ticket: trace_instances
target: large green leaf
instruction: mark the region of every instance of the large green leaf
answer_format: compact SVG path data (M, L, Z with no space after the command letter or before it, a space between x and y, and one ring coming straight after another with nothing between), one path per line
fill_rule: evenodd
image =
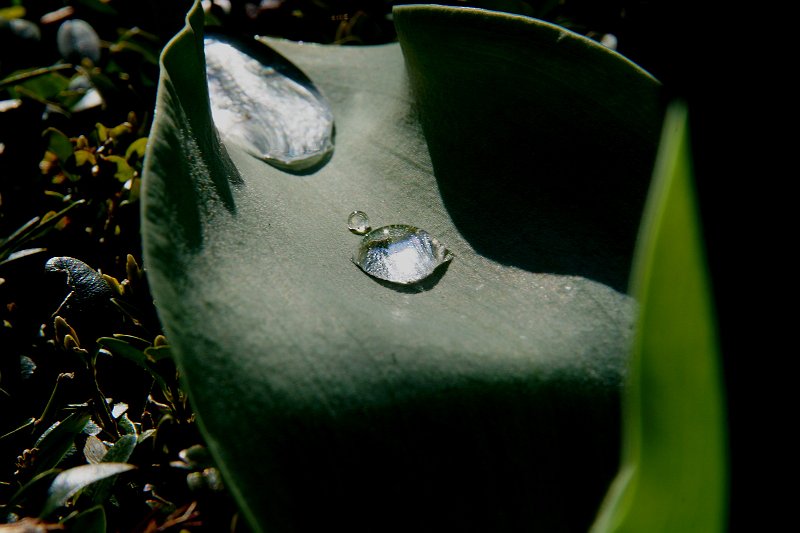
M685 531L721 532L725 530L727 491L726 433L719 356L710 288L695 197L686 106L680 102L669 107L651 193L643 225L632 284L641 305L629 387L626 395L624 425L625 434L623 464L592 531L597 533L614 532L662 532Z
M560 28L531 19L472 9L414 6L394 10L401 44L364 48L329 47L272 40L268 43L304 71L331 103L336 123L335 151L327 165L302 176L281 171L220 141L211 120L205 84L200 12L195 5L186 27L164 50L156 117L146 155L142 201L145 256L154 297L209 447L250 523L258 531L328 530L340 525L349 531L468 530L585 531L618 465L619 393L629 350L635 303L623 293L659 130L658 83L624 58ZM350 261L359 239L346 230L347 215L356 208L367 212L375 225L405 223L430 231L456 255L448 267L414 288L398 288L369 278Z

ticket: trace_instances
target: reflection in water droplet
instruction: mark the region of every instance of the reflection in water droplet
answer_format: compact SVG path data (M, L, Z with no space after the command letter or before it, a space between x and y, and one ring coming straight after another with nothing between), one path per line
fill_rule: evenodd
M400 284L409 284L418 282L432 274L438 267L451 260L453 256L438 240L425 231L408 225L389 225L372 230L364 236L352 261L366 273L377 278Z
M321 163L333 151L333 115L327 102L299 70L265 45L253 44L264 48L263 55L271 54L271 63L267 64L239 49L229 42L214 36L207 36L204 40L210 101L214 123L225 140L237 144L250 153L280 168L292 171L302 171Z
M366 234L371 228L368 216L364 211L353 211L348 218L348 227L351 232L361 235Z

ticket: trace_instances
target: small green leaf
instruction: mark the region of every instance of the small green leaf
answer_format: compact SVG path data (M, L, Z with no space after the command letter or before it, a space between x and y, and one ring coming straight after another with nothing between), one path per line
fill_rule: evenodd
M83 533L106 533L107 527L104 509L101 505L97 505L86 510L70 518L64 522L69 531Z
M129 436L131 435L136 436L137 432L135 425L129 418L127 413L119 417L117 423L120 429L124 435Z
M120 137L132 133L132 126L129 122L124 122L108 130L109 137L115 140Z
M154 347L149 347L144 350L145 355L152 361L156 362L162 359L168 358L172 356L171 350L169 346L152 346Z
M125 155L125 159L132 163L141 160L144 156L146 148L147 141L147 137L142 137L131 143L127 149ZM135 154L136 158L132 161L132 158Z
M63 165L73 154L73 145L68 136L62 132L54 128L50 127L45 130L43 135L47 137L47 149L55 155Z
M40 516L45 517L49 515L55 510L63 505L80 490L95 482L136 468L132 465L123 463L101 463L83 465L66 470L57 475L50 486L48 499Z
M101 123L97 123L95 126L95 134L98 144L104 144L109 137L108 130L106 126Z
M135 363L143 368L147 369L146 363L147 358L144 352L136 348L125 340L111 337L102 337L97 339L97 344L102 347L107 349L116 355L121 356Z
M164 391L168 388L166 381L156 368L151 363L159 359L152 359L147 354L148 347L143 351L133 346L125 340L118 338L102 337L97 339L97 344L102 347L105 348L114 354L128 359L147 371L156 381ZM155 353L161 354L164 353L169 354L167 346L164 352L159 351Z
M75 438L82 432L89 420L89 413L73 413L55 426L51 426L39 440L36 445L38 449L35 472L40 473L56 467L64 456L74 445Z
M69 88L70 79L58 73L61 70L65 70L65 66L56 66L43 69L38 68L22 72L18 72L6 79L0 82L0 86L8 85L11 81L16 79L20 80L10 91L13 97L21 93L35 98L40 101L46 101L54 99L61 93Z
M125 158L115 155L111 155L107 156L101 156L101 159L117 166L114 175L117 180L123 183L131 179L135 176L135 171L129 164Z
M130 458L138 442L138 438L134 431L134 434L127 434L122 436L107 452L102 462L105 463L126 463ZM115 478L108 478L98 482L98 483L89 489L93 503L101 503L105 501L110 494L114 484Z
M76 150L74 153L75 161L75 165L79 167L87 164L94 165L96 164L96 158L94 153L89 150Z
M724 532L727 516L727 459L726 430L719 351L710 287L694 187L687 110L683 102L671 105L667 114L653 183L641 231L632 286L641 303L629 385L625 402L623 463L592 530L596 533L701 531L705 533Z

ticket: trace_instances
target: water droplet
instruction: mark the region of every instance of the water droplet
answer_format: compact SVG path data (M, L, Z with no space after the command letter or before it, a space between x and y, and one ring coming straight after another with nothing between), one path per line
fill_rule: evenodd
M372 230L363 237L353 258L353 262L369 275L384 280L401 284L411 284L423 280L434 272L438 267L451 260L453 256L438 240L425 231L409 225L389 225Z
M351 232L361 235L363 235L370 231L371 227L368 216L365 212L356 210L351 213L348 218L348 227Z
M288 61L268 47L255 41L248 42L208 35L204 40L210 101L214 123L225 141L239 145L249 153L277 167L291 171L302 171L323 163L333 150L333 115L327 102L303 73Z

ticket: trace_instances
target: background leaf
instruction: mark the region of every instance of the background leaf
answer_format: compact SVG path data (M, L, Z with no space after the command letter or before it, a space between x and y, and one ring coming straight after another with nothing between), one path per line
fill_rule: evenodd
M38 451L34 473L37 474L56 467L64 456L74 445L75 439L81 432L89 421L89 414L77 412L70 415L57 425L50 428L39 440L36 444Z
M66 523L71 531L86 533L106 533L106 517L103 507L98 505L90 508L69 519Z
M165 48L156 117L144 162L143 232L148 278L172 347L210 449L254 530L313 530L341 524L352 530L408 531L424 525L434 529L497 529L586 530L616 468L618 453L618 394L628 354L634 301L622 293L650 172L661 115L658 83L626 59L557 27L526 18L466 9L405 7L394 12L402 44L359 49L269 41L270 45L300 67L329 99L336 119L336 149L328 164L306 176L287 174L220 142L212 125L204 83L200 9L191 11L188 27ZM345 227L352 209L366 210L376 225L408 222L428 230L456 254L446 272L403 291L368 278L349 260L359 241Z
M58 474L51 484L48 499L40 516L45 517L57 508L65 504L69 498L85 487L95 482L135 468L132 464L110 463L89 464L73 467Z
M673 105L667 114L653 186L644 222L632 289L642 303L624 419L625 439L623 465L593 530L597 533L612 531L697 531L712 532L725 530L727 491L726 433L719 356L711 295L695 198L686 107L679 103Z

